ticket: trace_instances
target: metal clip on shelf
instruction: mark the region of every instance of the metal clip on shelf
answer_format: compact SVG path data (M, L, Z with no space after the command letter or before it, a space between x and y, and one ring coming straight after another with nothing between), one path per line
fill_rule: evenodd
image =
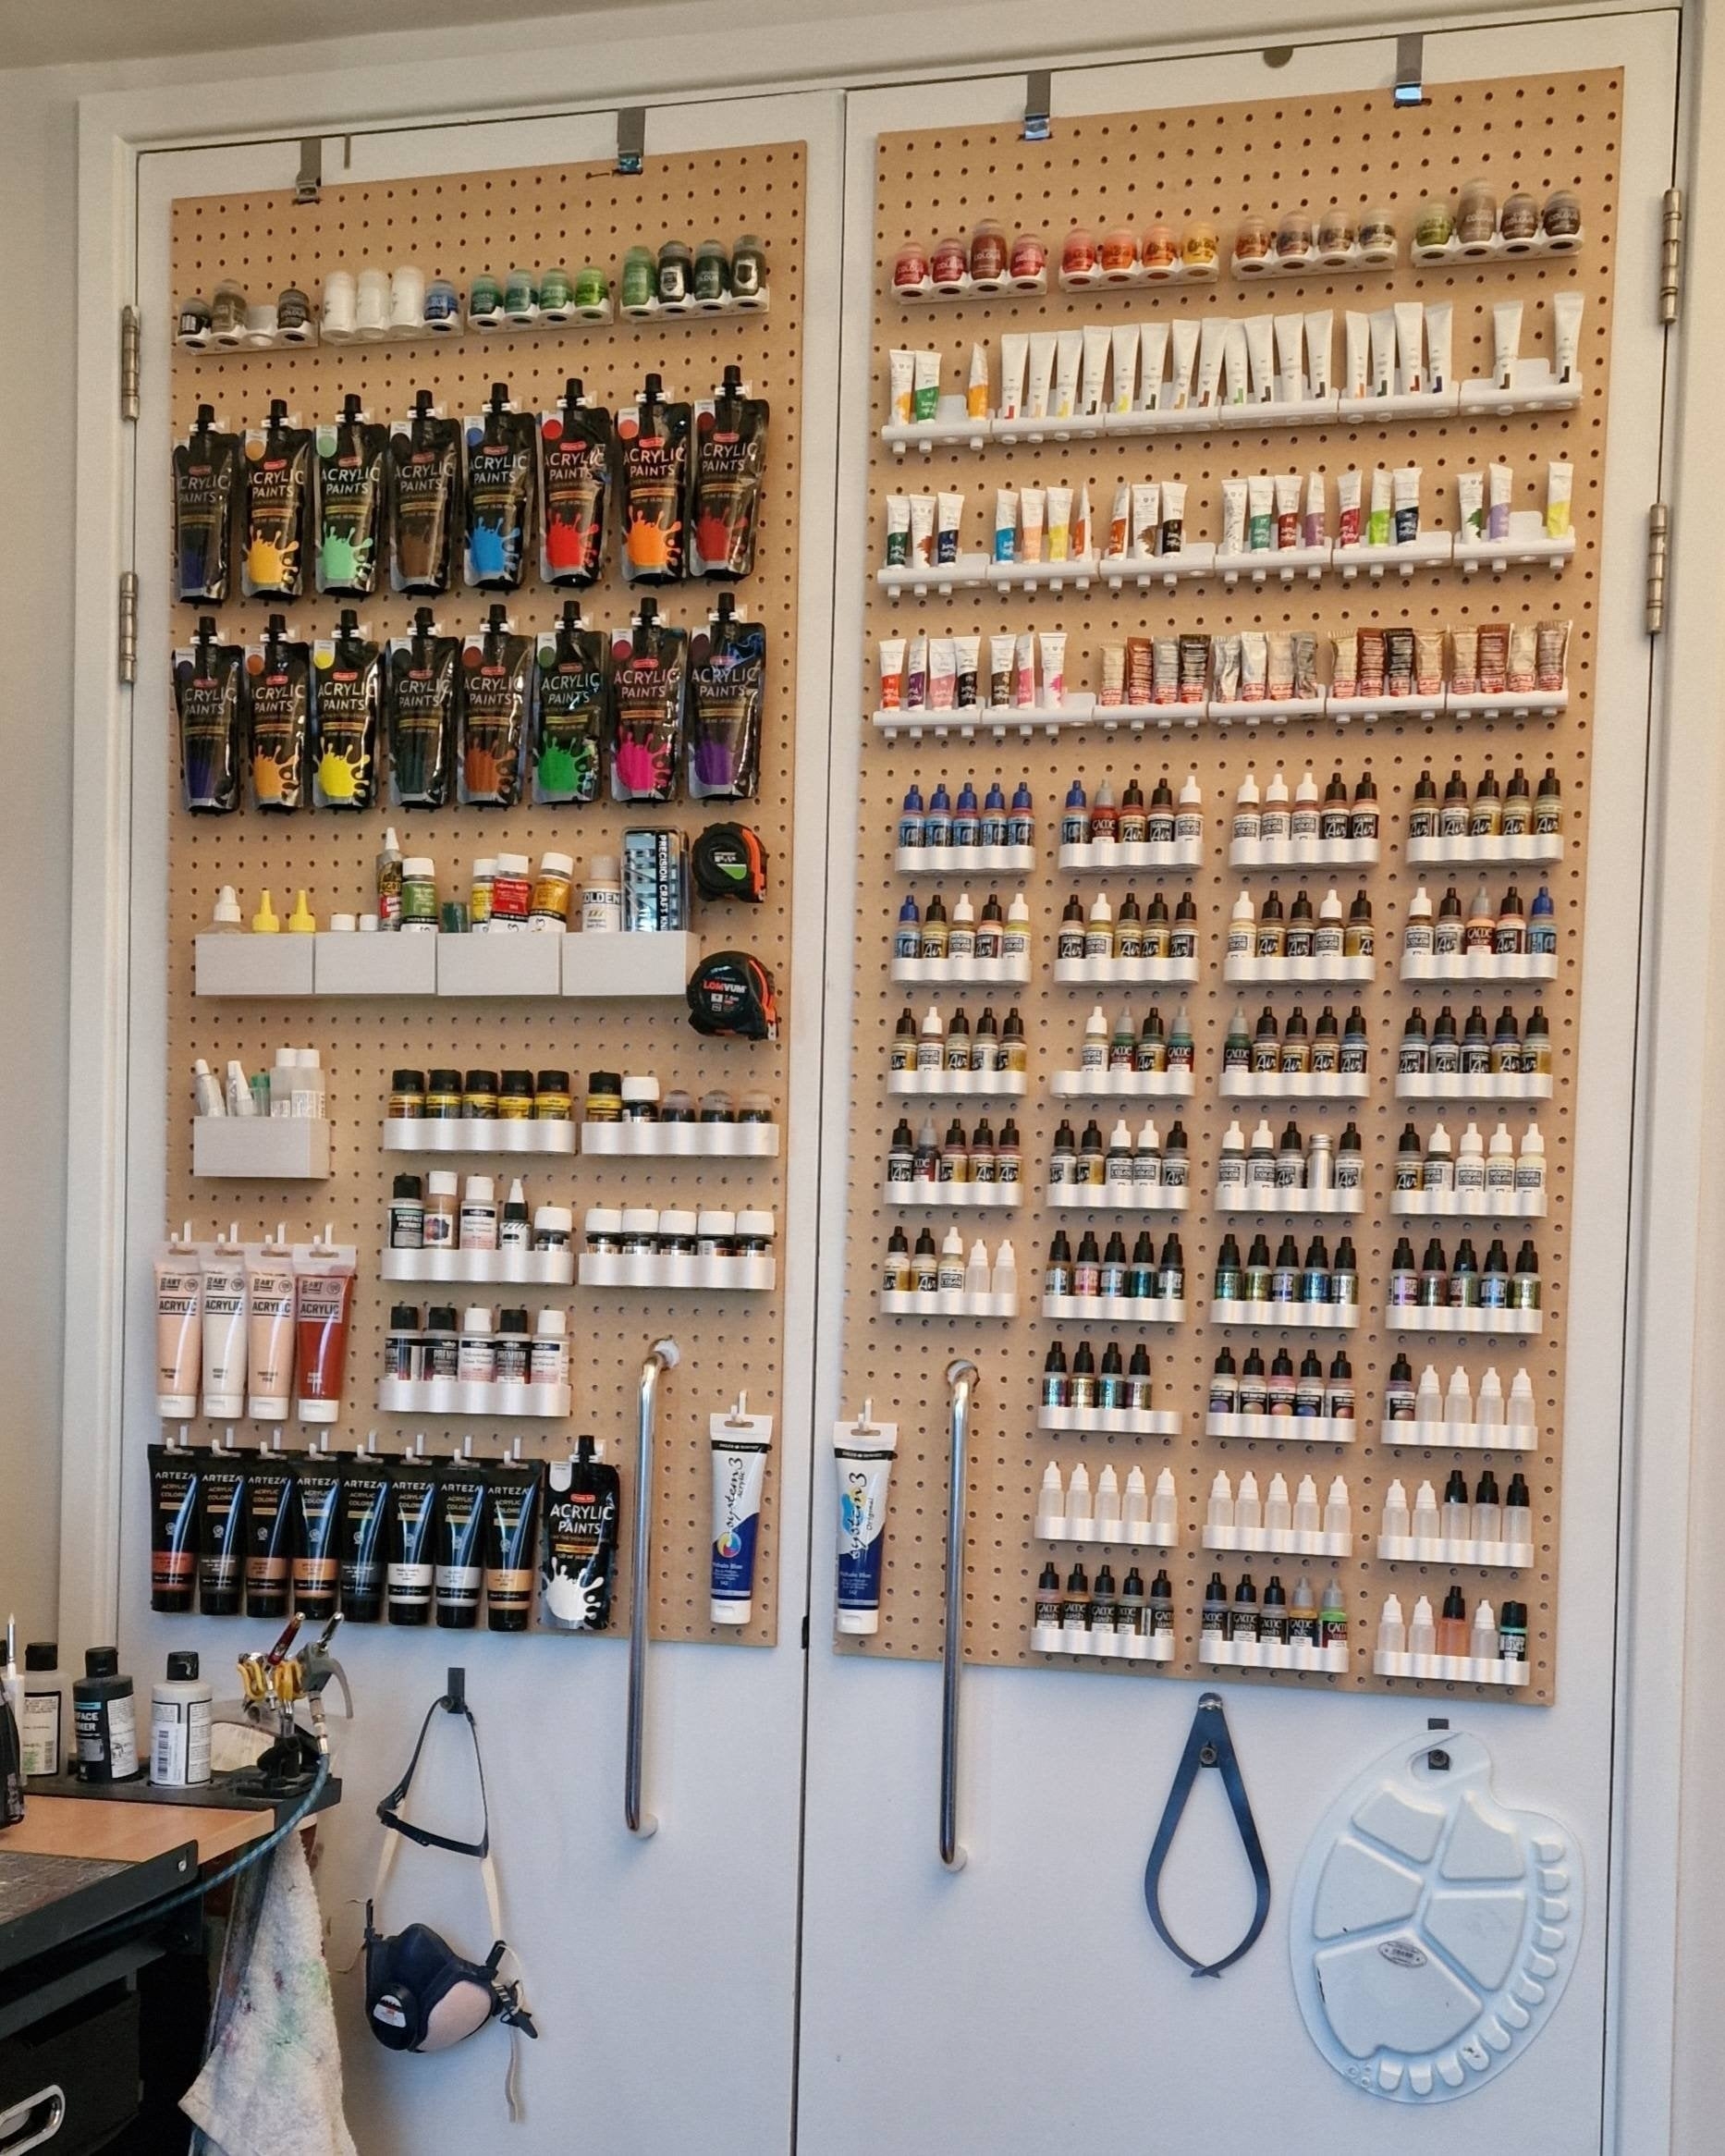
M952 1872L963 1868L968 1855L958 1837L958 1756L963 1638L963 1583L967 1481L968 1433L972 1391L978 1374L976 1364L961 1357L948 1364L947 1375L950 1394L951 1433L945 1584L939 1846L942 1864Z
M650 1618L652 1519L655 1405L659 1376L679 1361L678 1343L667 1339L655 1343L643 1365L640 1381L635 1507L630 1589L630 1617L628 1680L624 1811L629 1831L644 1839L657 1831L657 1818L644 1809L642 1797L647 1662Z

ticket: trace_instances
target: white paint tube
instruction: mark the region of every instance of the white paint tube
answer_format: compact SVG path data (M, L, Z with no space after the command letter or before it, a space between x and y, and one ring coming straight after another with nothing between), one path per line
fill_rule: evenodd
M993 559L998 563L1009 563L1015 558L1018 521L1018 494L1016 489L1001 488L997 490L993 545Z
M1046 492L1046 511L1047 559L1052 562L1065 561L1070 557L1070 524L1073 489L1066 485L1050 485Z
M1308 312L1304 319L1304 326L1308 395L1315 399L1326 397L1330 393L1333 330L1333 314L1329 309Z
M1425 312L1427 386L1435 394L1447 390L1451 378L1453 340L1453 306L1450 301L1427 303Z
M873 1635L878 1628L884 1536L896 1427L868 1431L842 1425L835 1428L834 1448L839 1502L835 1626L842 1635Z
M918 423L932 422L937 415L942 356L936 351L917 351L913 356L912 421Z
M1301 543L1300 521L1300 478L1297 472L1276 475L1274 482L1276 519L1276 544L1278 549L1297 548Z
M1327 479L1322 472L1314 470L1307 474L1303 537L1303 544L1310 548L1327 544Z
M1274 485L1270 475L1253 475L1247 483L1246 549L1251 552L1268 550L1274 544Z
M1369 318L1371 348L1370 394L1376 398L1393 395L1395 387L1395 348L1396 320L1393 308L1373 311Z
M1017 419L1023 416L1024 394L1028 344L1028 336L1019 333L1006 333L1000 337L1002 373L999 414L1002 419Z
M967 416L973 419L987 418L989 383L987 359L985 348L979 343L973 343L966 403Z
M1220 400L1223 361L1230 325L1226 318L1208 316L1202 323L1196 404L1199 409L1214 409ZM1176 339L1176 364L1180 361L1178 334ZM1176 324L1177 330L1185 325Z
M1182 316L1172 322L1170 333L1172 387L1169 409L1180 410L1187 410L1193 402L1194 363L1197 356L1200 337L1199 325L1193 318ZM1146 327L1144 358L1141 374L1141 388L1146 396L1150 380L1150 328Z
M1403 395L1423 394L1426 386L1424 352L1425 309L1419 301L1398 301L1393 309L1396 330L1396 341L1401 372L1401 390Z
M1224 349L1224 403L1229 406L1243 406L1249 401L1251 371L1246 326L1242 321L1229 323Z
M879 640L879 657L881 706L884 710L900 708L903 703L906 646L903 637Z
M907 566L910 558L910 497L900 495L888 495L886 503L886 566L890 567Z
M1349 399L1363 399L1368 393L1369 378L1369 317L1364 313L1348 310L1344 314L1344 371L1341 394Z
M1036 564L1042 561L1046 502L1045 489L1026 487L1020 492L1020 532L1018 558L1021 563Z
M1070 554L1072 558L1088 558L1093 551L1092 513L1088 487L1085 484L1080 487L1072 514L1070 529Z
M1555 369L1558 381L1566 385L1573 383L1579 376L1579 343L1584 301L1583 293L1577 290L1552 292L1550 299Z
M1369 509L1366 530L1366 544L1375 546L1388 545L1390 542L1392 528L1392 482L1388 468L1379 467L1373 470Z
M752 1618L756 1548L765 1463L771 1443L771 1417L714 1415L709 1421L712 1464L713 1523L709 1619L714 1625L745 1625Z
M926 495L916 495L910 497L910 564L914 568L928 568L934 564L936 497Z
M1493 308L1493 381L1500 390L1512 387L1515 367L1519 357L1523 318L1523 301L1498 302Z
M1043 419L1049 416L1049 401L1057 340L1055 333L1032 333L1030 339L1029 379L1023 416L1030 419Z
M1078 409L1084 416L1099 414L1103 410L1112 333L1107 325L1090 325L1082 331L1082 359L1081 393Z
M1116 413L1126 413L1132 410L1135 393L1140 343L1140 326L1133 324L1115 326L1110 333L1112 377L1111 397L1107 409Z
M1118 484L1113 499L1106 552L1108 557L1117 558L1125 557L1130 546L1132 531L1132 488L1128 483Z
M1548 467L1548 491L1545 523L1546 536L1556 539L1569 534L1572 529L1572 508L1573 465L1567 461L1551 461Z
M1460 471L1456 478L1459 524L1459 535L1465 543L1477 544L1486 537L1486 518L1484 496L1484 475L1477 471Z
M1513 470L1508 463L1491 462L1487 470L1488 501L1486 536L1492 541L1507 541L1509 537L1513 487Z
M1083 334L1080 329L1057 333L1054 394L1051 416L1057 419L1069 419L1074 416L1077 409L1078 381L1083 344Z
M1273 402L1276 392L1274 325L1271 316L1260 314L1246 318L1244 327L1249 366L1249 401L1257 404Z
M1049 707L1058 707L1064 704L1064 661L1067 639L1065 631L1043 631L1038 637L1042 670L1044 701Z
M1278 370L1277 395L1283 403L1292 404L1301 401L1303 388L1303 316L1297 314L1278 314L1274 317L1274 334Z
M1235 556L1246 550L1247 482L1238 478L1224 480L1222 484L1222 527L1218 554L1222 556Z
M894 349L889 351L890 421L896 424L907 424L911 423L914 361L914 354L907 349Z
M1168 481L1161 484L1160 552L1165 556L1181 553L1183 543L1183 523L1187 487L1185 482Z
M1392 475L1393 543L1399 545L1408 544L1418 538L1420 526L1420 491L1422 473L1420 466L1397 467Z
M941 492L936 498L936 559L939 565L949 566L958 561L964 496L961 492Z
M1140 337L1139 390L1138 408L1148 410L1160 410L1164 376L1169 343L1169 323L1165 319L1156 319L1143 324ZM1195 349L1196 322L1188 325ZM1191 361L1189 354L1186 370L1188 384L1191 376Z
M1132 485L1132 538L1131 552L1134 558L1143 559L1153 557L1157 550L1160 533L1160 486L1154 482Z
M1361 538L1362 478L1358 470L1351 469L1338 473L1337 480L1338 516L1338 545L1345 547L1360 545Z

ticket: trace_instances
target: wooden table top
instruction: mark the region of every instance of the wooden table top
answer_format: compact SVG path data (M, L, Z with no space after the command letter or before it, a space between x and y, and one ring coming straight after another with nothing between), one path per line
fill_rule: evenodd
M275 1827L273 1812L29 1795L25 1820L6 1831L0 1845L8 1851L137 1863L196 1841L200 1865L206 1866L265 1837Z

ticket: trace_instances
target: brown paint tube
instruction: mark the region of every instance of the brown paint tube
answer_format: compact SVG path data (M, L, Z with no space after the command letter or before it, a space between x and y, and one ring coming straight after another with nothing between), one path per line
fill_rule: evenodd
M295 1249L296 1301L295 1395L297 1418L302 1423L330 1423L338 1419L344 1388L355 1274L353 1252L312 1244Z
M341 1462L314 1452L299 1463L294 1480L294 1531L290 1567L292 1608L310 1620L324 1620L336 1613L339 1569L336 1551L343 1476Z
M535 1579L536 1520L542 1476L540 1467L502 1463L488 1467L484 1541L484 1579L488 1629L498 1633L525 1631L531 1623Z
M248 1479L245 1501L245 1589L248 1616L267 1619L285 1617L289 1608L296 1507L294 1465L279 1455L265 1452L253 1464Z

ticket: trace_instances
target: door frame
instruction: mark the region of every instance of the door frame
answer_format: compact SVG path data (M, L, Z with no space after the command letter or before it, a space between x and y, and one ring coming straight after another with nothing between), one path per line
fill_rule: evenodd
M1608 2108L1621 2145L1653 2151L1670 2143L1679 1946L1700 1963L1704 1891L1719 1915L1725 1887L1690 1881L1690 1919L1680 1936L1674 1893L1685 1790L1698 1808L1713 1758L1702 1743L1685 1761L1682 1720L1705 1658L1689 1651L1688 1607L1711 1587L1703 1520L1690 1515L1703 1343L1696 1290L1725 1264L1719 1171L1704 1167L1719 1120L1706 1064L1716 978L1725 988L1725 953L1692 929L1698 892L1710 900L1725 866L1725 697L1714 650L1722 593L1712 506L1725 498L1725 432L1716 426L1716 354L1725 344L1725 290L1693 277L1661 387L1672 537L1669 631L1649 651L1655 705L1637 1054L1632 1249L1638 1288L1629 1330L1628 1427L1655 1438L1627 1446L1613 1789L1613 1929L1608 1995ZM135 295L138 161L151 151L255 139L262 127L190 125L184 86L86 96L80 104L76 390L77 429L69 1147L67 1186L60 1629L65 1639L112 1637L117 1586L121 1351L126 1294L130 697L115 680L118 576L129 562L135 513L131 439L117 410L116 319ZM485 62L495 116L604 110L637 99L685 104L752 92L973 78L970 18L949 7L918 13L911 64L883 67L878 55L903 50L908 17L861 17L822 27L820 66L810 65L807 43L774 26L728 32L723 76L691 96L660 89L690 66L686 29L652 11L587 19L552 52L554 79L581 83L580 98L547 96L544 53L509 49ZM271 139L422 124L468 108L469 61L401 58L333 73L314 69L303 46L287 55L304 71L198 85L197 112L266 116ZM1207 34L1203 0L1179 0L1154 43L1127 0L1098 0L1079 39L1052 54L1043 0L1005 0L990 18L991 65L1110 63L1244 49L1287 31L1270 0L1255 0L1227 41ZM1725 39L1698 36L1683 56L1676 164L1692 229L1712 229L1725 199L1725 144L1701 125L1704 109L1725 110ZM1415 26L1430 31L1560 16L1558 6L1430 10L1344 0L1320 43Z

